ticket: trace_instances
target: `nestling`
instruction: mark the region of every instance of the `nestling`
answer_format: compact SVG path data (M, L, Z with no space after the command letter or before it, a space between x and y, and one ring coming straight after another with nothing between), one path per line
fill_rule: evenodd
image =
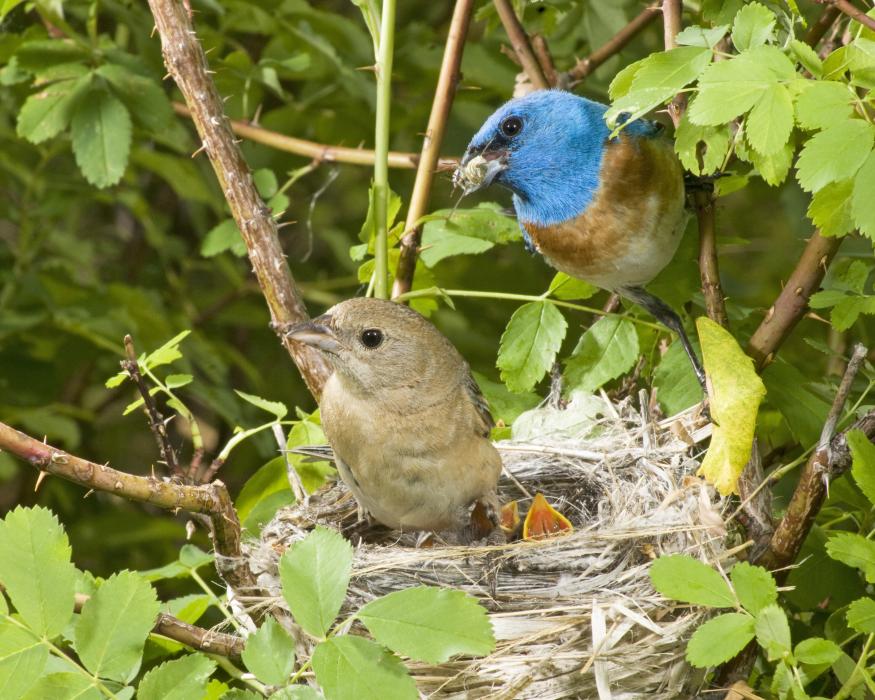
M493 113L471 140L454 179L467 193L496 182L510 189L526 245L542 254L550 265L567 274L615 292L642 306L678 335L704 389L704 373L675 311L644 288L674 257L687 222L683 170L669 139L662 135L658 125L641 119L628 125L613 140L603 118L608 106L559 90L541 90L510 101Z
M287 336L325 352L334 369L323 390L320 405L323 429L335 455L339 474L364 509L377 521L394 529L450 532L466 542L485 537L498 521L497 483L502 462L489 437L493 422L489 409L470 373L470 368L455 348L429 321L408 307L388 301L369 298L356 298L340 303L312 321L294 326ZM483 533L482 517L471 520L471 510L478 502L489 523Z

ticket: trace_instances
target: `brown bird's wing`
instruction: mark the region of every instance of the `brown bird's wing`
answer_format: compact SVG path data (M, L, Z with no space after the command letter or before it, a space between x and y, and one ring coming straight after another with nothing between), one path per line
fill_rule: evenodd
M491 413L487 402L471 373L469 366L465 363L464 370L464 386L467 394L471 401L479 419L478 423L479 433L484 437L489 437L490 432L495 425L495 422Z

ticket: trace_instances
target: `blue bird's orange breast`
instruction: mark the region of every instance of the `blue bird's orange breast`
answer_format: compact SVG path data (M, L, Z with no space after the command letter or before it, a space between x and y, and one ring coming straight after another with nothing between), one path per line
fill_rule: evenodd
M677 249L687 220L682 170L669 140L623 137L606 146L599 175L599 186L590 204L582 214L565 222L544 226L521 221L535 246L552 267L606 289L644 285L652 280L669 262Z

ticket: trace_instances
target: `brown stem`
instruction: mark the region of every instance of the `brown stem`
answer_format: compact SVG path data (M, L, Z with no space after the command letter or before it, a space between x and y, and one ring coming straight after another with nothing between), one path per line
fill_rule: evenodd
M168 638L185 645L190 648L230 658L237 658L241 656L246 642L241 638L234 635L208 630L182 621L177 618L165 613L159 613L152 631L154 633ZM83 606L88 601L89 596L82 594L76 594L74 608L76 612L81 612Z
M659 6L652 6L646 8L634 18L613 37L606 43L594 51L586 58L579 61L566 73L571 82L579 82L591 75L597 68L614 55L618 53L649 25L655 19L660 16L661 12Z
M422 228L418 224L419 219L425 214L448 118L460 77L460 67L474 0L457 0L449 28L442 62L411 196L405 224L405 233L401 241L399 259L392 293L393 297L410 291L412 285Z
M841 13L839 9L832 5L828 5L818 18L812 25L806 35L804 40L808 45L812 47L816 46L834 23Z
M547 89L549 84L534 53L528 37L518 18L509 0L492 0L514 50L524 71L535 89Z
M319 162L332 162L370 166L374 164L374 150L328 145L289 136L240 120L226 120L236 135L275 149L314 159ZM390 151L388 155L389 167L408 169L416 168L420 158L419 154L408 152L396 152ZM438 159L437 170L453 170L458 163L458 159L446 157ZM177 114L191 119L191 112L187 106L174 101L173 108Z
M175 0L148 0L161 40L165 64L183 95L205 150L212 164L234 219L245 241L251 263L264 295L274 324L304 321L309 318L285 259L272 214L256 191L251 173L224 115L223 103L209 74L205 55L182 3ZM318 398L331 371L322 355L310 347L284 339L282 340L314 397Z
M827 4L831 5L846 15L850 17L859 23L864 25L870 29L875 30L875 20L867 15L847 0L815 0L822 4Z
M556 70L550 50L546 40L541 34L536 34L531 37L532 47L544 75L550 87L556 87L559 83L559 76Z
M240 524L226 487L220 480L203 486L186 485L154 477L137 476L116 470L106 465L100 465L66 453L0 422L0 448L26 461L42 472L58 476L93 490L107 492L135 501L147 503L173 511L180 509L194 513L203 513L209 516L212 526L217 570L234 590L254 589L256 582L241 551Z
M846 439L846 431L834 437L835 427L848 396L853 381L867 353L867 349L858 344L854 350L824 426L819 443L806 464L783 517L776 528L767 551L758 563L770 569L782 569L795 561L825 498L829 480L846 470L850 465L851 458ZM870 439L875 435L875 411L871 411L851 427L863 430ZM780 579L787 575L785 571L778 573Z
M760 324L751 337L747 347L747 352L754 360L759 370L766 366L807 310L810 296L819 288L830 262L835 255L843 239L839 237L823 237L818 230L809 239L797 264L786 284Z
M699 237L699 264L702 289L705 301L706 312L709 318L724 327L728 329L728 319L725 306L724 296L720 282L716 242L714 197L712 192L704 191L696 191L693 197L697 218Z
M663 0L661 7L663 16L664 38L665 51L671 50L676 47L675 37L682 29L682 0ZM686 97L682 94L677 94L667 108L673 123L676 129L686 107Z
M150 429L157 443L162 460L173 476L182 477L183 471L179 465L175 451L172 446L166 427L165 419L159 411L147 385L140 372L132 337L125 334L124 343L127 359L121 362L122 369L126 372L137 388L144 403L144 409Z

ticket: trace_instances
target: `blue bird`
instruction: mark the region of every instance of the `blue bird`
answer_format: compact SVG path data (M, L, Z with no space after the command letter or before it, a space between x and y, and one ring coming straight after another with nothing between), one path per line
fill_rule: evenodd
M612 140L604 118L607 106L562 90L542 90L509 101L491 115L471 140L453 180L468 193L496 182L512 191L514 207L528 249L539 252L551 266L571 276L622 295L646 309L671 330L677 333L704 390L705 374L676 313L665 302L643 289L673 258L686 226L684 172L671 143L657 124L643 120L630 123Z

